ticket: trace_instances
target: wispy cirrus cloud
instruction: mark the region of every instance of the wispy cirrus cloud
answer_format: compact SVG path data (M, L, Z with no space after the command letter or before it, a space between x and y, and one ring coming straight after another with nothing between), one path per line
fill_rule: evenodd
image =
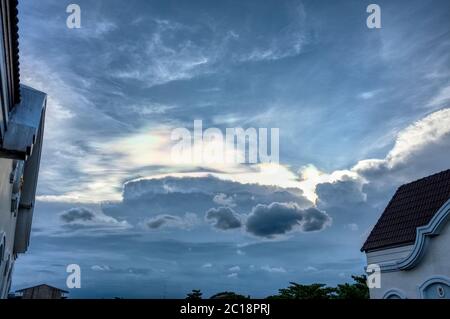
M437 107L448 106L449 103L450 105L450 86L448 86L443 88L442 88L436 96L432 98L428 105L430 107Z

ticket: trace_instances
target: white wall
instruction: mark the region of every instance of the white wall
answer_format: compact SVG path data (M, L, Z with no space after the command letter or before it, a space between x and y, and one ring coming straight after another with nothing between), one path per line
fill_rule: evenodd
M5 252L3 260L1 260L0 269L0 298L6 297L9 283L6 276L4 276L6 267L6 275L9 271L7 261L9 255L11 259L9 265L11 269L14 259L12 255L13 250L16 219L11 212L11 198L12 186L10 183L10 174L12 171L12 160L4 159L0 158L0 237L0 241L4 233L6 236L6 244L4 248Z
M381 289L371 289L371 298L376 299L381 299L387 291L394 288L403 292L407 298L413 299L420 298L418 287L427 280L434 276L444 276L450 278L450 222L447 222L440 234L433 238L429 239L429 244L426 248L423 258L419 262L413 269L393 272L382 272L381 277ZM368 264L379 262L382 252L368 253ZM397 257L403 254L412 246L397 250ZM388 255L387 254L392 261L392 254Z

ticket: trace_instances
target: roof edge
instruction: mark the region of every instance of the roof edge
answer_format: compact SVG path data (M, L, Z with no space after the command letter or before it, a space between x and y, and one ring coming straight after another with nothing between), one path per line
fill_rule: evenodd
M39 287L46 286L50 288L55 289L64 293L69 293L69 292L59 288L46 284L41 284L39 285L38 285L17 290L14 292L18 293L31 289Z
M416 231L416 238L413 249L409 255L401 259L401 260L380 264L381 271L387 272L392 271L407 270L416 266L420 261L424 254L425 250L429 243L429 239L440 234L441 231L450 219L450 198L438 211L427 225L418 227Z
M415 242L413 241L404 242L392 244L382 245L372 248L367 248L369 241L376 226L380 221L386 211L391 205L397 194L399 192L406 187L410 186L414 184L423 182L429 179L432 179L436 177L445 173L450 172L450 168L419 179L413 181L399 186L392 197L389 201L386 207L383 212L378 219L377 222L370 232L360 250L362 252L366 252L386 249L388 248L392 248L400 246L406 246L408 243L411 244ZM417 233L417 230L419 227L416 230Z

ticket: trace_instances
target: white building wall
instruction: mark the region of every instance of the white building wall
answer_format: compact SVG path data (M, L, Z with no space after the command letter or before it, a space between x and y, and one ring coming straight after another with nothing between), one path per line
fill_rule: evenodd
M396 289L403 293L406 298L413 299L420 298L419 290L419 286L429 279L438 276L450 278L450 222L447 222L440 234L434 238L430 238L423 257L413 269L409 270L404 270L392 272L381 272L381 288L374 288L370 290L371 299L381 299L390 289ZM398 248L395 250L386 250L367 254L368 264L379 263L383 261L394 260L398 257L405 257L405 253L410 250L413 246L409 246L402 248Z
M13 162L12 160L0 158L0 247L2 244L3 237L5 240L5 244L3 248L3 256L0 256L0 298L5 298L8 292L11 278L10 279L14 260L13 252L16 221L16 217L11 211L12 184L10 182L10 177L13 167Z

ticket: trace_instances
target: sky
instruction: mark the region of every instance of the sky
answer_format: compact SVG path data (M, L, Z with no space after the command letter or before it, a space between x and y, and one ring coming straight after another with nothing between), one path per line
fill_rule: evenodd
M21 82L48 93L45 134L30 250L16 261L12 290L45 283L66 289L67 264L80 264L82 288L69 291L72 298L181 298L192 289L201 289L206 296L222 291L232 291L255 297L271 296L291 282L336 284L351 281L351 276L364 273L365 257L359 249L398 186L450 168L450 8L448 0L376 1L381 9L382 29L369 29L366 24L368 0L329 1L295 0L199 1L77 0L81 10L81 29L69 29L66 25L68 1L45 0L39 1L21 0L19 7ZM176 163L170 153L174 144L170 134L177 128L193 129L194 120L202 120L204 128L279 128L279 163L234 164Z

